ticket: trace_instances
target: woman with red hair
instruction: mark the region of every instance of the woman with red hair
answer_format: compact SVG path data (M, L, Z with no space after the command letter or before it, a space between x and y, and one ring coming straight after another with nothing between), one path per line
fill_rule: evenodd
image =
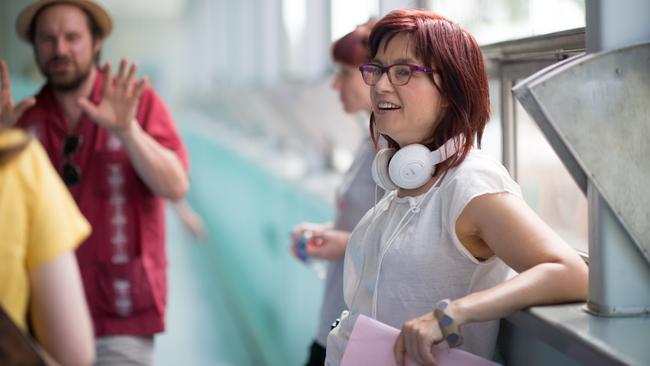
M311 346L307 366L317 365L322 366L325 359L325 346L331 325L346 307L343 298L343 257L350 233L366 211L374 204L376 193L378 197L384 194L383 190L375 191L375 186L369 171L375 152L372 139L367 135L358 149L352 164L345 174L337 191L337 206L335 222L323 224L304 223L295 227L292 232L293 242L298 242L306 235L310 238L305 247L305 254L309 257L318 258L328 261L325 289L316 336ZM339 93L339 98L346 113L366 113L366 119L371 110L369 88L364 82L357 68L363 63L370 61L368 46L368 38L374 22L370 21L337 40L332 46L332 58L338 70L332 83L332 88Z
M372 111L370 126L374 140L383 135L390 147L378 152L372 167L376 183L391 191L363 217L352 233L345 255L344 274L344 296L349 311L328 337L326 365L338 365L355 321L361 313L401 329L394 347L396 362L403 366L406 353L420 364L435 365L432 345L443 341L486 358L493 356L498 330L498 319L530 305L583 300L587 297L587 267L580 257L527 206L516 183L501 164L479 150L482 134L490 114L487 76L480 48L472 36L450 20L431 12L419 10L395 10L378 21L370 36L369 44L372 62L360 66L361 74L371 90ZM510 268L518 274L509 277Z

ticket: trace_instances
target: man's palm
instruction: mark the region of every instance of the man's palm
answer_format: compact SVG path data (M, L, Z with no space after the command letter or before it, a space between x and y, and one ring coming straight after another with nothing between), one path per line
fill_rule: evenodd
M122 60L118 74L113 78L111 74L111 68L110 64L106 64L103 69L104 75L103 97L99 105L95 105L86 98L80 98L79 103L84 112L96 123L101 126L107 128L116 133L127 130L131 123L135 119L140 98L147 84L146 77L135 82L135 74L138 67L134 64L131 65L127 75L127 60Z
M13 126L27 109L28 109L36 103L35 98L30 97L22 101L16 105L14 105L10 86L10 81L8 67L4 60L0 60L0 128Z

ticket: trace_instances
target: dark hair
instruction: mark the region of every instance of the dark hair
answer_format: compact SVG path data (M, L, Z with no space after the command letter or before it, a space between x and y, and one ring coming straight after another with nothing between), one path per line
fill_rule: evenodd
M371 55L374 59L383 40L385 48L393 37L401 33L408 34L416 57L422 61L425 66L437 69L440 77L440 85L434 84L448 103L447 109L425 144L430 150L435 150L453 137L459 145L458 152L447 161L440 164L438 168L444 171L461 163L472 148L475 136L479 147L485 126L490 116L489 92L487 75L480 47L472 35L453 22L444 17L430 11L410 9L393 10L378 21L370 35L369 44ZM374 125L374 115L371 115L370 124L371 135L376 144L378 137ZM400 148L395 141L385 136L390 147Z
M371 57L368 47L368 42L371 30L376 22L372 19L362 25L358 26L352 31L336 41L332 46L332 57L334 61L355 67L370 61Z
M91 14L91 13L82 7L78 7L83 11L86 16L87 22L93 41L100 39L103 37L102 31L94 17ZM39 17L44 10L52 6L58 4L54 3L45 6L38 10L38 11L34 16L29 27L28 32L29 41L33 44L35 39L35 34L36 22Z

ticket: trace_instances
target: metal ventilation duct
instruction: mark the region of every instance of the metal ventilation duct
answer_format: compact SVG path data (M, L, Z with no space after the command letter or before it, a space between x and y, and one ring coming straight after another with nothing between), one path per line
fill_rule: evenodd
M586 195L587 179L592 182L650 264L650 146L650 42L606 52L575 57L530 77L512 89L516 97L536 122L577 183Z

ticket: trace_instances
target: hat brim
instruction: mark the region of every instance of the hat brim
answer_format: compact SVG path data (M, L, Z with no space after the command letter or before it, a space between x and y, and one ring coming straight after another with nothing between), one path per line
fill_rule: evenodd
M93 1L85 0L41 0L28 6L18 15L16 23L16 32L21 39L27 42L31 42L29 33L34 18L42 8L50 5L59 4L66 4L75 5L87 11L94 19L101 31L101 38L106 38L112 32L112 20L108 12L101 6Z

